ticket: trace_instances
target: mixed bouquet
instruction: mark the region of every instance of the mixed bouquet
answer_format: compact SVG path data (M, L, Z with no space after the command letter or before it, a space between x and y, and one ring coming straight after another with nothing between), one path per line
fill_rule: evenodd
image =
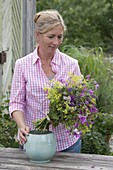
M59 124L63 124L67 132L77 136L82 134L80 133L85 133L90 130L92 123L93 125L93 119L94 115L99 111L96 107L97 94L97 90L99 86L95 80L90 78L90 75L87 75L85 79L82 75L78 76L74 74L70 73L69 72L69 77L67 81L62 80L58 81L54 80L50 81L50 84L44 89L47 94L47 99L49 99L49 111L44 118L40 119L39 119L35 122L35 126L36 130L48 130L50 125L54 127L58 126Z

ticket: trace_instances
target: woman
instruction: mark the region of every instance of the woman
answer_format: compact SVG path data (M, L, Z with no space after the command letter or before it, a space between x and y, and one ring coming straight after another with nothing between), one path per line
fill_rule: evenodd
M48 82L52 79L60 80L61 79L68 80L68 72L72 72L77 75L81 75L79 67L78 61L59 51L59 47L62 42L64 33L66 29L64 22L60 14L55 10L46 10L35 14L34 18L35 26L35 33L37 45L36 49L31 53L24 57L19 59L16 61L11 90L10 102L9 107L10 115L16 122L19 128L18 135L18 139L21 145L26 141L25 135L28 135L30 130L33 129L32 121L44 117L44 113L48 110L49 106L48 105L48 101L45 101L45 94L43 89ZM57 141L57 151L80 152L81 143L80 139L65 133L65 130L62 125L61 125L56 128L52 128L55 134Z

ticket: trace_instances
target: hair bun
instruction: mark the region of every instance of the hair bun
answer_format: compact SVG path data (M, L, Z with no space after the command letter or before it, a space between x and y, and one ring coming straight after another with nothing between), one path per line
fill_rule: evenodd
M36 13L34 17L34 23L37 23L37 21L40 16L40 14Z

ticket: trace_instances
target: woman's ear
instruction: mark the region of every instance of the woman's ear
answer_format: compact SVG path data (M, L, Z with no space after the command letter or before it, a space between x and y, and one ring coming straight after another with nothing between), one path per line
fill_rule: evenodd
M39 37L40 34L37 30L35 33L35 36L38 43L39 41L40 37L39 39L40 35Z

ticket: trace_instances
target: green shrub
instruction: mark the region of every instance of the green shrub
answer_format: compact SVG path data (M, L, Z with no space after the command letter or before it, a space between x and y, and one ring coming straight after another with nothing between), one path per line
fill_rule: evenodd
M2 98L2 102L3 101L1 106L0 107L0 146L7 147L18 147L18 142L16 141L17 127L15 122L11 120L9 115L8 113L8 109L9 99L6 99L6 96L3 96Z
M112 114L104 113L98 113L95 118L94 123L94 129L95 129L100 133L106 138L112 135L113 133L113 115Z
M82 142L82 152L85 153L97 154L110 155L111 153L111 151L109 145L109 140L110 138L113 133L113 115L106 113L97 113L95 117L93 126L90 133L87 133L84 137L83 135Z
M92 154L109 155L111 154L109 145L107 144L105 138L102 134L95 130L91 130L91 132L86 134L87 135L83 136L82 141L82 148L81 152L83 153Z

